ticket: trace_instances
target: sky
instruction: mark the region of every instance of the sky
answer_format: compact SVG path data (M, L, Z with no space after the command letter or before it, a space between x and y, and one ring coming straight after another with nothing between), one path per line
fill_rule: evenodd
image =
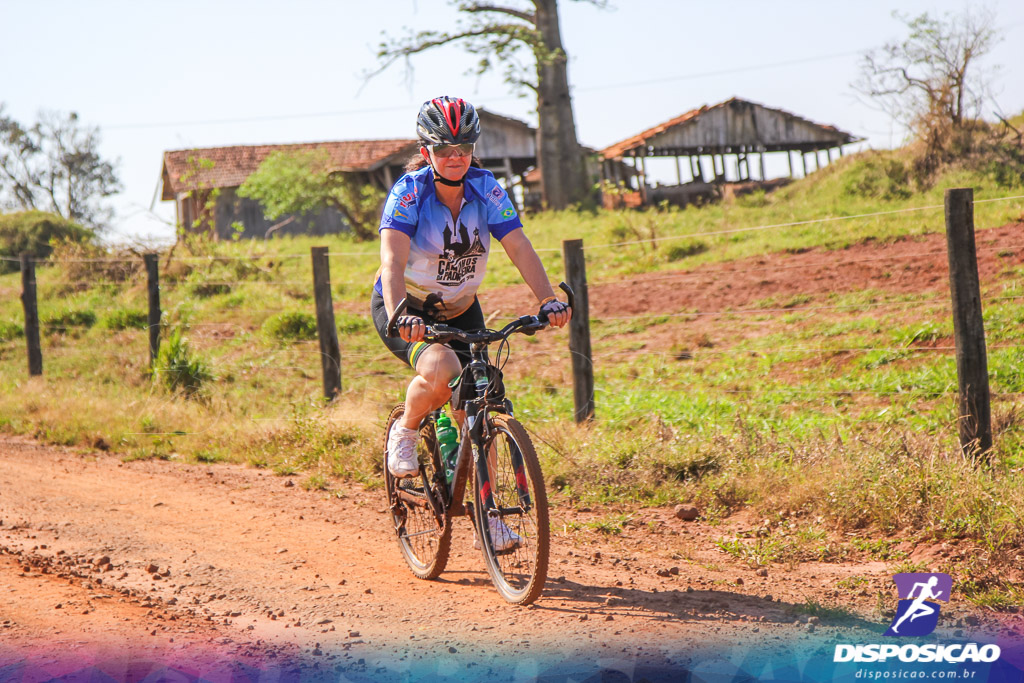
M378 66L375 53L384 33L398 37L411 30L453 29L459 15L447 0L291 0L283 3L264 0L0 0L0 99L6 114L29 126L42 111L77 112L82 123L100 128L102 157L115 162L124 190L108 201L116 212L107 239L156 243L173 241L173 202L160 202L158 193L163 152L173 149L351 139L412 138L419 104L443 93L462 97L489 110L535 123L534 102L509 89L498 72L480 77L472 72L478 59L453 46L414 57L409 72L401 62L369 80L364 75ZM1006 0L967 3L962 0L862 0L856 3L788 0L715 2L683 0L612 0L612 9L601 10L586 2L561 0L561 25L580 143L600 149L699 106L739 97L835 126L865 139L859 147L888 148L901 144L907 132L852 88L864 52L905 36L905 27L891 13L944 15L982 6L994 11L1002 40L981 64L1000 68L993 79L993 98L984 114L992 120L993 104L1006 116L1024 111L1024 1ZM675 178L673 171L651 167L653 177ZM509 0L505 4L524 7L527 0Z

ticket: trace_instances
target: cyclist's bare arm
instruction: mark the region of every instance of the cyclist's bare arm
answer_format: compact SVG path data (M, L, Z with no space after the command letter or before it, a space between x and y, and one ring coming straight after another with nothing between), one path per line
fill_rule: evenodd
M386 229L381 231L381 271L380 275L383 297L387 314L391 317L399 302L406 298L405 271L408 261L411 244L409 236L397 230ZM404 328L400 330L400 335L405 342L416 342L422 340L424 330L423 325L410 328Z
M408 262L411 243L409 236L397 230L387 229L381 231L381 271L380 276L385 307L390 318L398 303L406 296L404 273Z
M532 244L522 229L517 229L510 233L501 240L501 244L511 260L539 302L555 296L542 263ZM550 323L557 328L567 324L571 316L571 311L565 311L552 316Z

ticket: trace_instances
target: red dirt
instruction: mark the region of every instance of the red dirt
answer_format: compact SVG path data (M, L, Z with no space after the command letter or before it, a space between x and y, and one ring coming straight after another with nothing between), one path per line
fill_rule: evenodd
M944 234L930 234L886 243L870 241L836 251L812 249L799 253L778 253L738 262L701 267L687 272L668 272L631 276L615 283L596 282L588 285L590 314L594 318L686 312L706 313L739 309L772 297L782 306L787 299L797 295L817 296L876 289L891 294L933 293L949 298L947 249ZM1024 222L979 231L976 236L979 277L983 287L995 280L1006 270L1024 265ZM510 315L514 311L531 310L535 305L525 285L481 294L480 299L485 311L500 310ZM588 252L587 259L600 259L602 250Z

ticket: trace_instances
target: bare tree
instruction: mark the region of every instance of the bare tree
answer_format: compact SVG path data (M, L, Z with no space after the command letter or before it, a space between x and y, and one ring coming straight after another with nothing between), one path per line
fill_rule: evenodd
M53 112L42 112L37 123L27 128L4 114L0 105L0 201L9 208L45 210L90 227L98 227L112 216L112 212L100 205L100 200L121 190L113 164L99 158L99 128L81 126L74 112L64 115Z
M454 4L464 16L453 31L432 31L410 32L405 37L387 40L381 44L378 54L382 66L370 76L382 71L397 61L446 44L457 43L464 45L467 51L480 57L476 70L480 74L502 65L506 81L515 87L536 94L538 118L538 161L542 173L544 201L549 208L562 209L585 198L589 190L582 151L578 142L567 73L567 55L562 45L557 0L531 0L519 6L501 6L488 2L456 0ZM607 0L573 0L604 8L608 6ZM532 75L528 64L531 59L534 65Z
M977 63L999 40L992 11L967 8L960 14L935 18L926 13L914 18L895 12L894 16L903 22L910 33L903 41L888 43L879 49L868 52L863 58L860 77L852 87L878 102L885 112L910 126L929 146L947 150L951 142L964 139L963 132L970 132L986 95L991 75L982 71Z

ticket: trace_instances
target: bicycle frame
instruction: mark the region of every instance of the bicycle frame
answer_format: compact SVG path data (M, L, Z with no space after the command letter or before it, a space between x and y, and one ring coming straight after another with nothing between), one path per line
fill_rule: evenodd
M486 456L489 440L485 430L488 422L485 418L487 411L507 413L511 415L513 411L511 401L504 399L500 405L487 401L486 392L488 381L487 367L495 367L487 361L487 345L483 343L470 344L471 360L469 365L470 375L474 383L475 398L465 401L465 418L460 433L461 438L459 452L455 467L453 480L446 488L449 495L448 511L451 516L459 516L470 514L463 502L470 472L469 464L472 458L477 477L481 478L481 482L489 510L494 508L493 500L490 496ZM427 417L432 422L436 417L438 410Z
M547 325L547 319L523 315L498 332L486 331L470 333L441 325L432 326L439 336L449 335L469 343L471 360L468 367L474 384L474 398L468 399L465 405L466 416L460 431L461 441L453 479L450 485L445 479L442 468L435 468L436 482L429 482L422 473L425 493L440 529L452 517L473 514L464 502L466 487L469 480L471 458L481 485L482 497L489 513L501 516L505 514L527 512L533 505L524 482L522 456L517 450L511 454L516 477L520 507L498 510L491 495L486 453L492 437L485 432L488 412L513 413L512 403L507 398L498 403L487 398L487 388L490 382L488 368L493 367L487 356L488 345L519 331L531 334ZM408 304L404 299L396 308L389 321L387 329L391 336L397 336L397 320ZM420 426L433 425L439 413L440 409L427 414ZM564 282L558 286L567 294L570 308L574 308L574 293ZM431 484L447 495L447 500L436 501Z

